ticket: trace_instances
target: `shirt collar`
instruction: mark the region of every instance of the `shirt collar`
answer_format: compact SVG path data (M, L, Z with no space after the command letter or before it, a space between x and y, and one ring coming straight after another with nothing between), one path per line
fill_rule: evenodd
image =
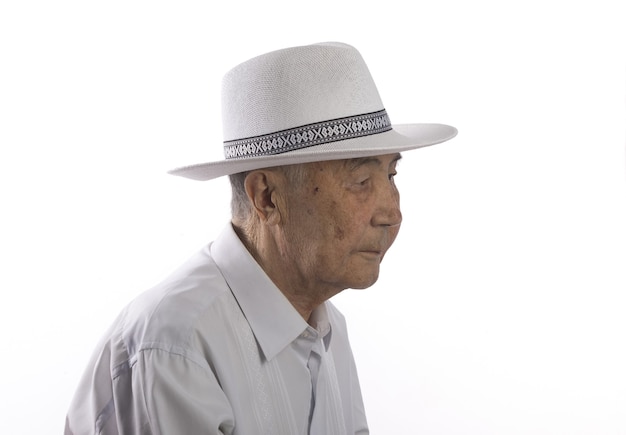
M312 312L310 322L324 342L325 350L328 351L330 343L332 329L328 314L327 305L328 301L318 307Z
M266 359L271 360L308 328L308 324L266 274L241 242L231 225L227 227L210 246L211 255L223 275L249 324ZM326 307L323 303L312 314L312 322L322 337L327 351L330 343L330 325Z

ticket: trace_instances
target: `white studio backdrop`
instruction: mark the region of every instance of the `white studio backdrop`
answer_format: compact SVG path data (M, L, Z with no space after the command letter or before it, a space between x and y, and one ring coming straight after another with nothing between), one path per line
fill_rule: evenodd
M219 232L228 221L229 189L225 179L201 183L165 175L167 168L221 158L220 79L226 70L249 57L283 47L332 40L354 44L366 59L393 122L448 122L460 130L452 142L406 154L399 168L404 220L400 237L384 261L380 282L366 291L346 291L333 299L347 316L373 434L559 434L626 435L626 139L626 33L619 2L512 1L314 2L91 2L6 1L0 7L0 268L0 344L0 434L61 433L71 396L97 340L127 301L160 280Z

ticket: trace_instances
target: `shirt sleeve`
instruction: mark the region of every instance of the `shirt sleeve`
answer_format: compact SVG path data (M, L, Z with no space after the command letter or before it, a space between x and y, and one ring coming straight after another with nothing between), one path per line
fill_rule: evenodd
M232 409L213 372L206 362L197 362L187 357L159 349L146 349L137 353L136 359L127 372L113 380L117 424L121 434L204 435L231 434L234 429L234 417Z

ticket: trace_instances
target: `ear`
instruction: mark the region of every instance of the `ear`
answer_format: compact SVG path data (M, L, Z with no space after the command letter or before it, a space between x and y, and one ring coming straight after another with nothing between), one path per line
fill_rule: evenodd
M278 181L276 171L255 170L249 173L246 178L244 184L245 190L248 197L261 222L271 225L274 225L280 222L280 214L277 200L276 189Z

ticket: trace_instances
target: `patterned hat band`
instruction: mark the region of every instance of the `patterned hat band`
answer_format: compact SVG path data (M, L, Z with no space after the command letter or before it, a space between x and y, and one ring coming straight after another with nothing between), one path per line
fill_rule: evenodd
M224 142L225 159L236 159L256 157L266 155L280 154L286 152L342 140L366 136L385 132L392 129L390 119L384 109L379 111L348 117L335 119L307 125L260 136Z

